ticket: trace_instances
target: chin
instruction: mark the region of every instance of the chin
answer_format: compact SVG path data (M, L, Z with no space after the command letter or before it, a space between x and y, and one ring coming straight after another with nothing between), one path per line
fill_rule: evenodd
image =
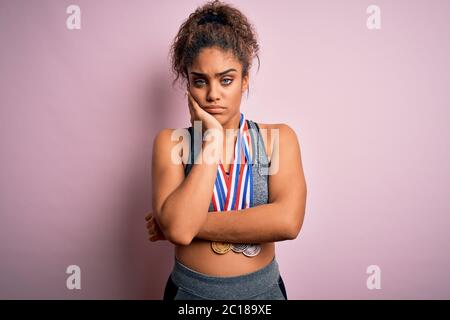
M222 114L213 114L212 116L216 119L222 124L224 124L228 118L227 117L226 115Z

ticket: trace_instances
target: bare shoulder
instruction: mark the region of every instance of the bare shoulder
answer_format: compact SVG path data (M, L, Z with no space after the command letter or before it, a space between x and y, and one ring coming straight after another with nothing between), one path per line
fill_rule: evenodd
M170 128L166 128L159 131L154 138L153 143L153 149L154 153L155 151L159 153L163 151L164 150L169 149L176 144L174 140L173 142L172 135L175 130L175 129Z
M156 135L153 141L153 156L167 158L176 155L180 160L183 156L183 149L189 147L189 143L190 139L188 130L184 128L166 128L159 131Z
M154 143L162 143L167 144L167 143L171 144L173 139L171 138L173 134L175 134L177 130L182 130L184 129L165 128L163 129L161 129L156 135L154 139Z
M261 130L261 134L269 160L271 160L272 154L272 150L281 142L286 145L291 145L294 143L298 143L298 138L296 133L294 129L287 124L283 123L268 124L266 123L257 123Z

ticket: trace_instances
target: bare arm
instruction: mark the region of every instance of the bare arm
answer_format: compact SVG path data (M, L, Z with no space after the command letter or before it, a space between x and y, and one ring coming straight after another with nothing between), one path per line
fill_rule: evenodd
M189 175L185 179L184 174L184 169L179 154L174 158L174 152L172 152L178 143L171 140L172 129L165 129L158 134L154 141L152 164L152 181L153 191L152 198L153 200L152 205L155 218L166 238L174 244L183 245L188 245L192 240L206 220L217 171L217 164L197 163L193 165ZM205 152L209 142L205 142L198 156L202 156Z
M226 211L218 213L209 213L205 223L196 237L207 240L237 243L259 243L289 240L295 238L294 233L294 225L289 225L288 220L289 213L282 210L282 205L275 203L270 203L242 210L232 211Z
M280 125L279 149L275 146L272 156L272 166L279 165L276 173L269 176L269 203L242 210L209 213L205 222L196 237L207 240L240 243L259 243L288 240L296 238L302 226L305 213L307 190L301 159L300 147L295 132L286 125Z

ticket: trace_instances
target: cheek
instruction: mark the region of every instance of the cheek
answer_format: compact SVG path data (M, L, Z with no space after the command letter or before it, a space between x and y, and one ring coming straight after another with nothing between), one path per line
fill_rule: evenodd
M234 100L240 100L242 95L242 89L239 83L234 84L236 85L231 86L229 91L230 97L231 98Z

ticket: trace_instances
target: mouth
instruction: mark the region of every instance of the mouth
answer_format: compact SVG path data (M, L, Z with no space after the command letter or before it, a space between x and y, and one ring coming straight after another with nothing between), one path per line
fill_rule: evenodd
M218 105L211 105L209 106L204 106L203 109L207 112L211 114L218 114L222 113L227 109L223 107Z

